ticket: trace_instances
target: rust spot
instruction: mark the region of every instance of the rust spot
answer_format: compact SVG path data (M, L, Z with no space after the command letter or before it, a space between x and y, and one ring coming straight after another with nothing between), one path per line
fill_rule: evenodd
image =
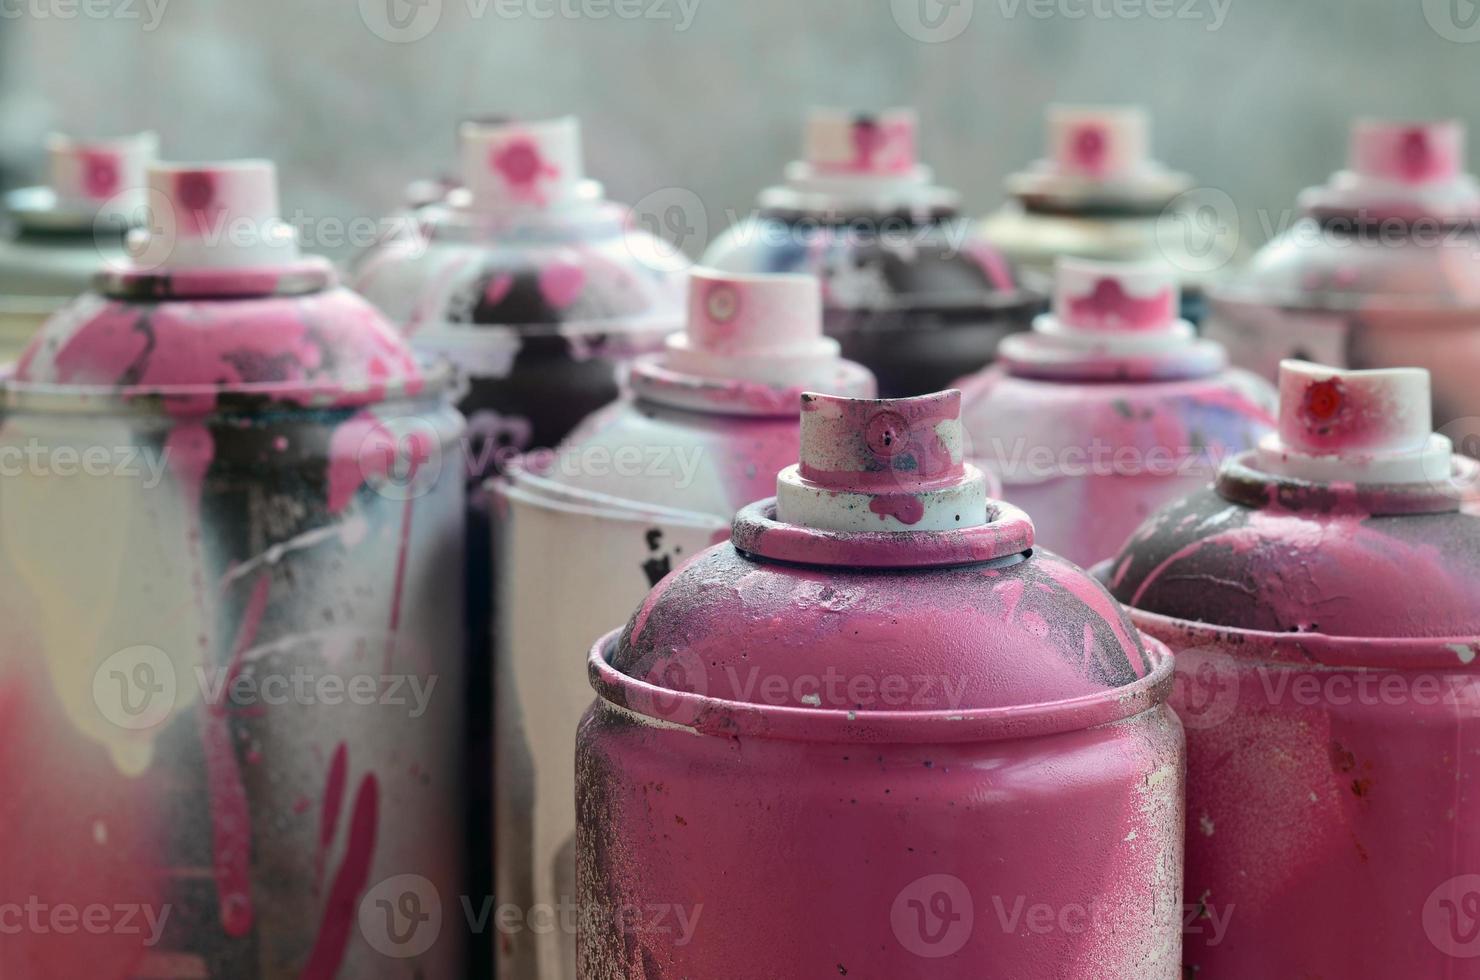
M1352 772L1356 767L1355 755L1339 743L1332 741L1330 751L1332 765L1335 770L1343 773Z
M1360 798L1365 798L1369 795L1372 784L1372 780L1368 778L1360 778L1352 780L1351 789L1354 795Z
M680 815L675 815L675 822L681 826L687 826L687 821Z

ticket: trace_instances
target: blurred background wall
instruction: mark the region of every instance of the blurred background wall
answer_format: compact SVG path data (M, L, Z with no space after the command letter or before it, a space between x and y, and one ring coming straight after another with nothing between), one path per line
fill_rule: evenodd
M311 217L374 217L399 201L404 183L449 167L456 119L470 113L579 114L585 123L588 168L618 200L635 201L668 187L697 194L707 219L682 244L695 253L798 152L800 113L811 102L872 109L906 102L921 107L925 159L981 213L999 202L1002 177L1039 153L1045 101L1141 101L1154 110L1156 153L1237 200L1246 236L1266 238L1264 207L1279 215L1300 188L1321 179L1341 162L1348 118L1360 114L1480 119L1480 7L1470 0L0 0L0 159L14 179L39 162L39 141L49 129L104 136L151 126L161 133L166 157L184 160L267 154L282 166L286 209ZM354 243L319 242L322 250L343 255Z

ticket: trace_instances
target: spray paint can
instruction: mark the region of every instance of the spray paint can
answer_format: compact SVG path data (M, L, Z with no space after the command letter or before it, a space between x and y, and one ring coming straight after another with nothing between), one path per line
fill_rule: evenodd
M1468 512L1480 464L1452 453L1449 440L1431 432L1427 375L1416 368L1348 372L1290 360L1281 366L1279 431L1224 467L1216 484L1157 514L1101 573L1144 631L1167 642L1178 660L1174 704L1187 729L1189 759L1186 898L1194 909L1185 938L1185 966L1199 977L1390 976L1480 977L1474 913L1480 863L1476 791L1477 681L1480 677L1480 518Z
M963 382L963 420L974 459L1001 475L1007 499L1039 517L1038 543L1085 567L1114 554L1138 525L1155 510L1210 482L1224 456L1251 448L1272 427L1276 393L1266 381L1227 365L1227 354L1217 343L1196 337L1191 324L1178 318L1178 287L1165 266L1062 259L1059 264L1052 312L1036 318L1033 331L1008 337L999 350L999 364Z
M364 300L338 285L327 261L300 258L293 230L279 219L275 171L270 162L151 166L147 231L130 239L131 260L105 270L91 291L47 321L0 390L0 452L9 467L0 493L0 778L7 790L0 811L0 902L38 910L28 926L4 937L2 970L31 978L200 976L236 980L460 975L465 937L459 929L406 931L411 902L426 894L457 895L462 885L462 419L451 406L448 372L420 368L394 327ZM72 930L55 928L57 910L122 917Z
M915 111L898 109L872 115L815 108L806 120L805 159L787 167L785 183L760 193L755 214L731 227L706 250L704 264L723 270L750 273L808 272L823 280L826 332L843 342L843 355L873 370L885 395L914 395L934 391L989 362L1002 335L1025 328L1043 297L1021 287L1011 267L994 248L977 239L961 217L958 192L935 184L931 169L917 162Z
M572 116L545 121L465 121L460 128L461 185L415 209L413 223L366 253L357 264L352 285L400 324L416 350L449 358L468 376L469 388L460 405L470 421L474 482L492 473L491 463L501 448L553 447L584 417L618 397L616 366L630 357L659 350L666 335L681 326L683 269L656 238L630 224L627 209L604 199L601 185L584 177L578 123Z
M776 495L738 513L730 541L706 550L658 584L625 627L602 638L589 654L597 700L581 724L577 755L580 978L852 975L960 977L1174 977L1178 975L1183 752L1181 731L1165 701L1172 674L1164 646L1141 638L1118 606L1085 572L1033 545L1033 524L1021 510L988 497L982 472L963 459L958 391L880 402L803 395L800 462L779 474Z
M399 323L417 351L451 360L466 380L467 389L459 404L469 421L469 492L467 591L471 744L472 826L490 826L491 709L491 528L481 484L515 451L556 446L578 422L619 397L618 369L632 357L660 350L664 337L682 326L686 260L633 222L627 208L605 200L600 183L585 178L578 121L567 116L546 121L466 120L459 127L460 185L425 190L405 225L362 257L353 276L353 285ZM482 869L492 867L490 835L476 834L471 864ZM473 893L487 895L492 885L475 880Z
M48 184L11 191L4 198L5 221L0 222L0 365L10 361L22 351L43 322L69 300L86 291L101 262L122 259L125 232L136 222L143 197L144 170L157 154L157 137L148 132L113 140L79 141L56 133L47 140Z
M872 397L875 381L865 368L840 358L838 341L823 336L820 290L814 277L798 275L748 276L695 269L691 278L686 332L670 337L664 352L635 361L628 379L632 394L588 419L554 452L526 457L497 488L498 618L496 638L496 888L500 901L526 910L575 906L574 732L592 697L583 659L562 663L564 656L624 620L672 567L728 535L729 520L740 506L767 493L778 469L795 459L798 449L797 399L805 389ZM525 929L500 937L501 975L573 980L575 944L573 929L539 935Z
M1026 282L1046 290L1057 258L1067 256L1117 262L1158 263L1179 281L1182 293L1182 315L1195 323L1201 319L1205 289L1237 253L1237 234L1230 238L1217 222L1231 207L1231 201L1205 200L1196 193L1191 176L1167 168L1151 156L1150 118L1143 106L1050 105L1046 112L1048 143L1047 156L1006 180L1010 201L980 224L980 234L1019 267Z
M1465 131L1461 122L1413 123L1360 120L1352 126L1347 168L1299 197L1300 218L1257 252L1245 270L1213 293L1207 333L1227 346L1235 363L1273 379L1282 358L1304 358L1339 367L1362 368L1417 366L1430 371L1436 422L1441 426L1459 417L1480 416L1480 398L1473 380L1480 367L1480 239L1474 224L1480 217L1480 185L1464 171Z

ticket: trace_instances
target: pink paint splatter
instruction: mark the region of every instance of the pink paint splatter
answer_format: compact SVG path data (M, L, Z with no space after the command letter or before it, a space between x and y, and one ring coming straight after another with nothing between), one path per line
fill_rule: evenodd
M367 774L360 783L351 816L348 842L343 859L326 900L317 937L301 975L301 980L337 980L357 914L358 903L368 881L374 855L378 830L379 783L373 774Z
M205 760L213 845L213 863L222 927L229 936L238 937L248 935L254 920L250 881L251 831L248 803L231 737L230 721L225 703L203 705L197 716ZM240 670L245 651L254 643L266 610L270 581L267 575L259 577L247 602L233 645L227 676L228 685Z
M875 496L870 503L870 511L880 516L881 520L892 516L902 524L911 525L918 523L924 516L924 504L917 496L909 494L886 495Z
M121 178L118 158L116 154L104 151L89 150L82 153L82 187L85 194L92 199L101 200L112 196L120 190Z
M541 270L539 277L539 287L542 295L550 305L557 309L564 309L575 303L580 297L584 289L586 277L585 271L581 266L571 263L555 263Z
M1422 128L1415 128L1403 133L1399 141L1397 157L1397 170L1403 179L1412 183L1421 183L1441 175L1445 169L1443 163L1441 154L1435 152L1428 135Z
M1108 163L1109 140L1104 128L1098 125L1085 125L1076 129L1072 137L1070 146L1071 158L1074 164L1085 172L1097 176L1102 174Z
M484 295L485 303L491 307L497 307L507 296L512 288L514 280L512 275L508 273L501 273L491 278L486 287Z
M1087 296L1069 299L1070 314L1075 324L1104 329L1118 327L1134 330L1148 330L1165 326L1175 313L1171 289L1164 289L1147 298L1134 297L1126 293L1118 280L1104 278L1097 281L1092 291Z

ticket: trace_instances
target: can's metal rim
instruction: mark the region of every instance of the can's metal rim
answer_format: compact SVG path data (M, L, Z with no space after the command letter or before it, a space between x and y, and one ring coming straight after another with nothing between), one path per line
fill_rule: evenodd
M988 486L987 521L977 526L941 531L837 532L777 521L775 496L747 505L736 514L730 537L738 550L770 559L809 565L879 569L937 567L987 562L1031 551L1034 543L1034 525L1027 514L1012 504L994 498L996 487Z
M1236 659L1288 665L1337 669L1378 669L1397 672L1417 671L1480 672L1480 635L1449 637L1386 637L1344 636L1310 632L1295 633L1262 631L1186 620L1126 606L1132 621L1145 635L1173 649L1214 649Z
M1260 509L1277 503L1281 510L1326 513L1352 510L1373 516L1391 516L1457 512L1465 503L1480 500L1480 462L1458 454L1451 456L1448 479L1398 484L1359 483L1314 483L1262 471L1254 463L1256 450L1249 450L1223 462L1214 483L1217 493L1232 503Z
M621 673L609 664L606 652L617 644L621 628L605 635L590 648L587 671L600 703L634 713L657 724L720 737L751 736L802 742L847 742L881 744L920 743L938 744L1031 738L1087 729L1133 717L1168 701L1174 678L1174 660L1168 647L1155 637L1142 637L1153 668L1126 686L1051 702L958 711L848 711L739 702L659 687ZM656 716L641 706L662 704L662 716Z
M224 386L194 385L114 387L23 382L9 376L10 365L0 369L0 412L13 412L82 415L165 416L172 419L243 414L262 414L265 404L276 404L300 410L343 410L389 403L440 398L455 392L458 376L452 365L442 361L422 362L420 372L413 376L352 385L342 383L309 385L282 383Z
M775 385L738 378L707 377L674 370L661 363L661 355L654 355L639 360L630 367L628 381L636 397L676 408L713 414L741 415L749 417L796 418L800 395L808 391L824 391L841 396L867 398L876 395L876 384L872 373L861 365L840 358L819 364L816 376L795 384Z
M324 291L338 286L337 273L326 258L310 256L290 265L279 267L200 269L139 269L128 267L104 268L93 278L96 291L110 298L141 302L172 300L300 296Z
M1110 183L1089 180L1043 170L1026 170L1010 175L1005 182L1006 191L1026 209L1054 213L1115 214L1154 214L1159 212L1178 196L1194 187L1194 179L1187 173L1159 168L1144 174L1140 179Z
M602 352L626 356L658 352L667 336L683 328L683 313L676 310L609 320L583 320L531 323L473 322L430 319L408 325L406 332L413 344L448 353L484 346L497 337L513 344L523 340L542 338L564 338L570 341L600 343Z
M718 515L642 502L566 485L532 472L523 461L514 461L505 476L492 478L484 483L487 492L505 501L567 514L636 523L649 523L660 521L671 526L690 527L712 531L722 539L728 536L728 522Z

